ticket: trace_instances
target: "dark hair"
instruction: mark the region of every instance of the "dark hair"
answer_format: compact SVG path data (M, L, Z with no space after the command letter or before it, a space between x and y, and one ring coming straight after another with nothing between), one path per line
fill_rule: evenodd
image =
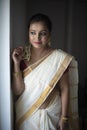
M29 25L35 22L43 22L46 26L48 29L50 33L52 29L52 24L50 18L46 15L39 13L34 15L30 18L30 19L28 23L28 28L31 26Z

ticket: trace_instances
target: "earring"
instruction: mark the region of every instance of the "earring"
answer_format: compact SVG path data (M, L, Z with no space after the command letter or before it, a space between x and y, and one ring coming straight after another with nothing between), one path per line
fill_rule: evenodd
M51 42L49 41L47 45L50 47L51 46Z
M47 44L48 47L52 46L51 45L51 38L50 36Z
M29 50L28 48L29 51L28 56L29 54L28 58L28 62L30 60L31 56L31 44L29 44Z

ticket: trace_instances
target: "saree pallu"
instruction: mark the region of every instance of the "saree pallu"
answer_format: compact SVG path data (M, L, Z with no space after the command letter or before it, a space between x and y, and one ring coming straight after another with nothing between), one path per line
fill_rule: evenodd
M78 117L78 109L77 104L78 106L77 94L78 76L77 67L77 63L72 56L66 53L61 50L54 50L52 53L47 55L35 63L26 68L23 72L25 86L25 90L21 96L19 98L16 103L16 130L58 130L58 124L61 114L61 98L58 91L56 91L55 87L58 82L69 65L69 71L70 91L70 119L70 130L78 130L75 125L76 121ZM50 101L45 109L39 109L40 107L46 100L49 95L51 95L50 97ZM75 126L73 129L73 125ZM74 121L75 119L75 123Z

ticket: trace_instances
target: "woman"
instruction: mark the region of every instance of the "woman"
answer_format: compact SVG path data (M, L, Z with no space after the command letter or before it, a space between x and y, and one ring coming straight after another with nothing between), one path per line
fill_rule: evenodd
M50 20L47 15L41 14L36 14L30 19L28 28L29 30L29 45L24 47L21 46L17 48L15 48L12 54L12 57L14 65L13 79L12 83L12 87L14 94L18 96L18 98L16 102L16 130L66 130L70 129L73 130L77 129L75 125L70 123L74 123L71 119L73 119L70 115L71 110L70 108L71 98L72 98L70 90L71 90L70 86L72 83L72 77L70 77L70 73L72 73L72 64L76 64L74 57L59 49L55 49L50 46L51 35L51 31L52 25ZM77 116L73 116L75 121L76 121L78 115L77 114L77 107L74 108L76 108L75 115ZM76 80L76 83L78 83L78 80ZM75 102L77 103L77 99ZM71 127L74 126L74 128Z

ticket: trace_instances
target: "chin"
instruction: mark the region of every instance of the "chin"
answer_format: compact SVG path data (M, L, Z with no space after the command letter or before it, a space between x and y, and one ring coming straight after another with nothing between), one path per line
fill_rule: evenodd
M35 48L37 48L37 49L46 47L46 45L41 45L43 44L39 45L31 45Z

